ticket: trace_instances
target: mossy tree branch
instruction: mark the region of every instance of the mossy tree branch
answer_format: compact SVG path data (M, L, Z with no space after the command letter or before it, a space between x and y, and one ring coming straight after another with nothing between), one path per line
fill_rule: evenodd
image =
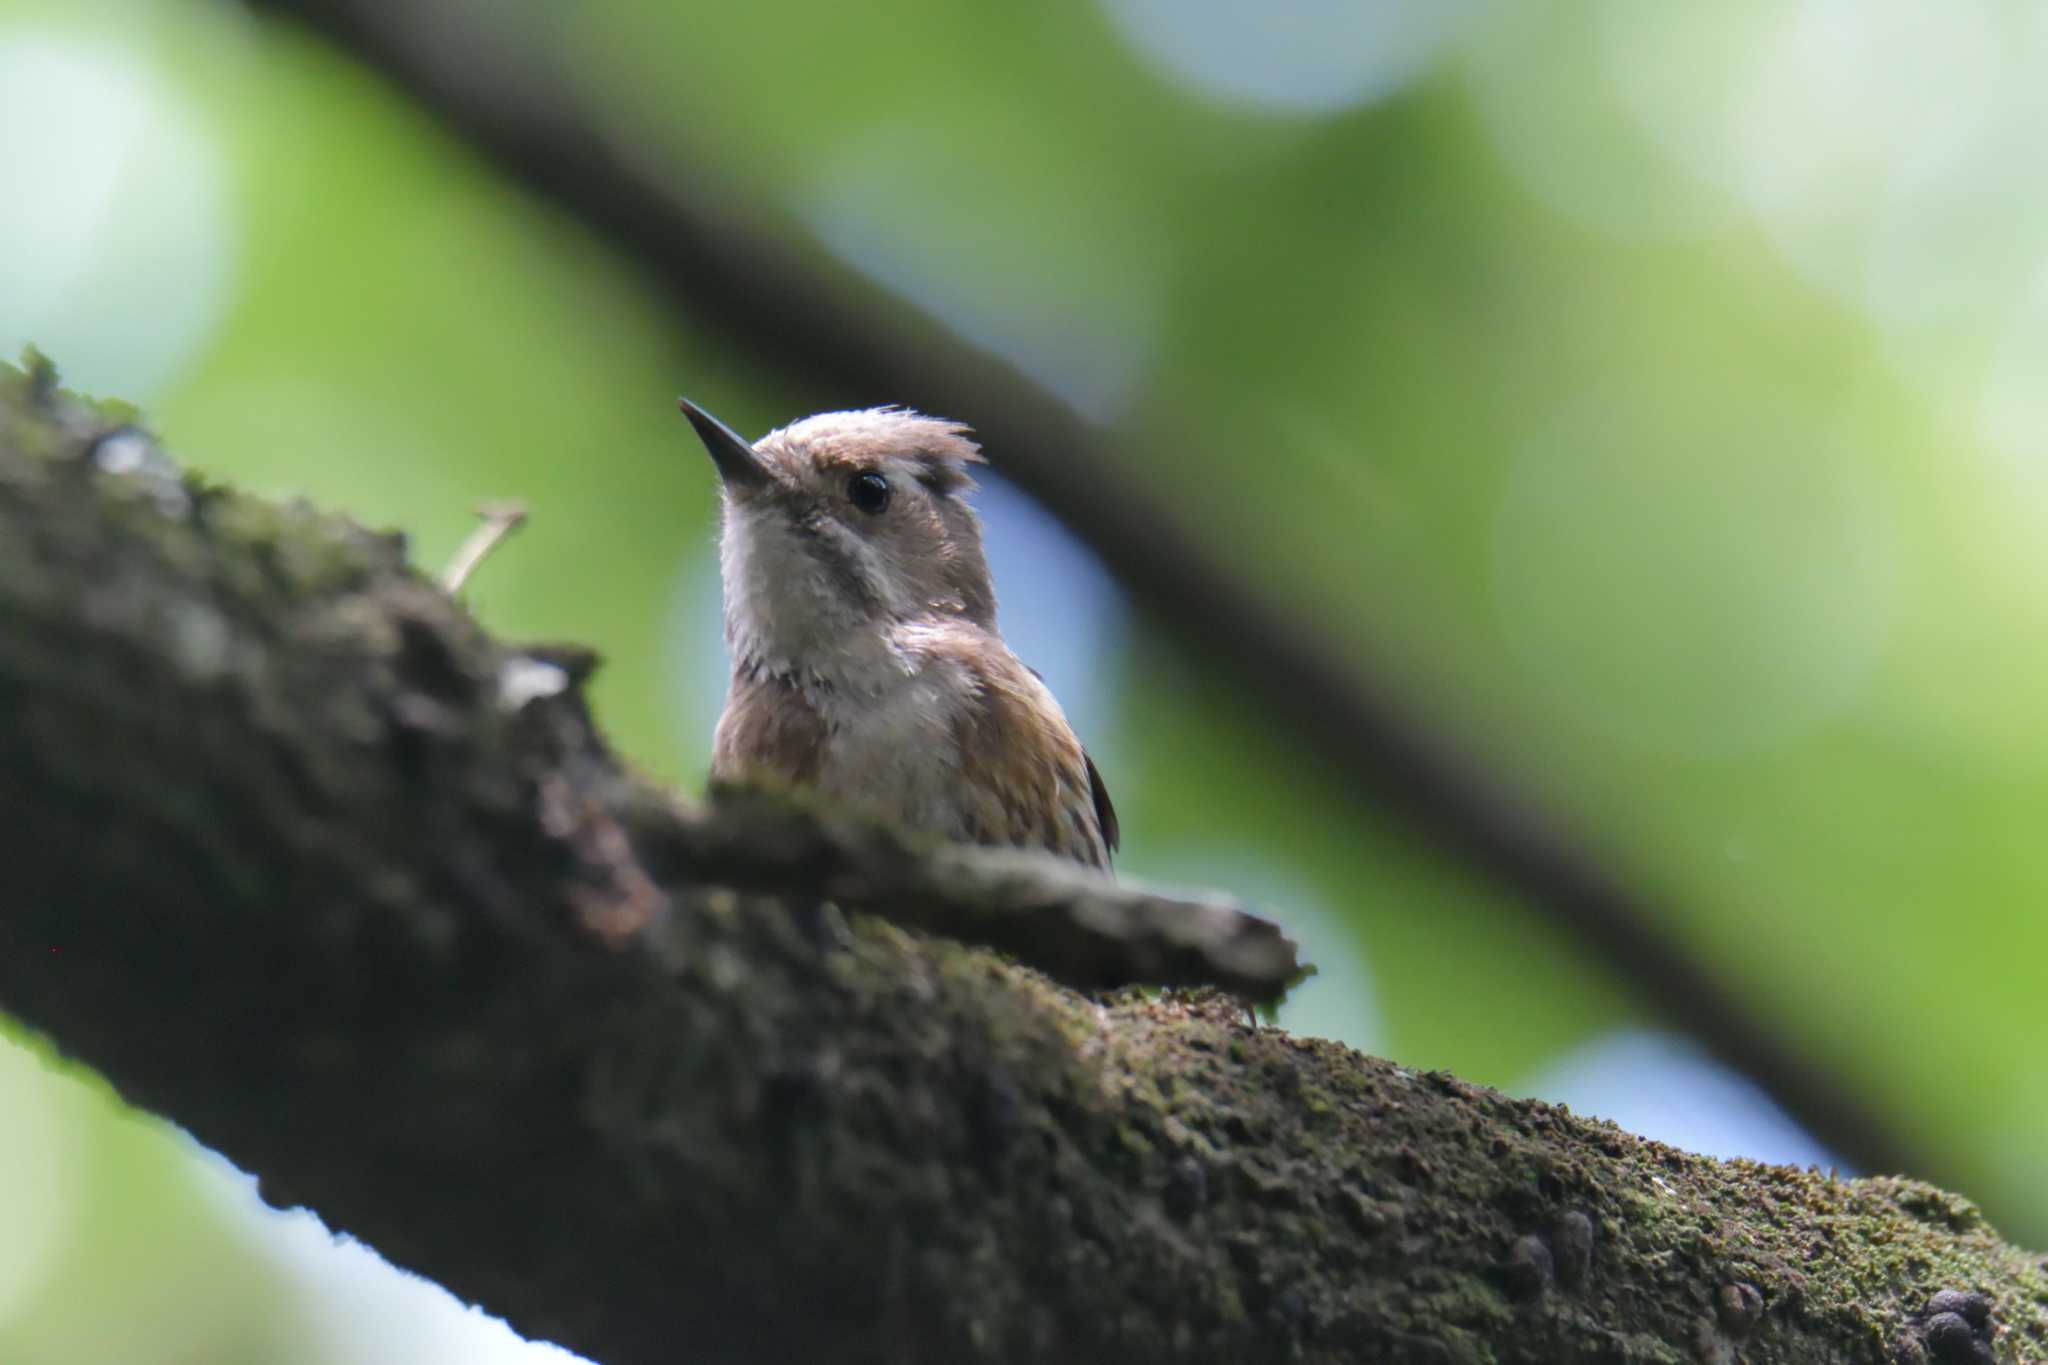
M678 1359L1395 1361L1974 1360L2048 1353L2048 1277L1960 1200L1907 1180L1858 1180L1690 1157L1597 1123L1270 1030L1247 1031L1221 995L1090 1000L986 950L825 905L840 858L869 858L873 901L916 887L927 929L974 908L977 882L944 854L839 830L828 817L762 798L691 811L638 781L608 754L582 712L572 668L493 643L384 536L181 479L125 414L69 400L42 374L0 373L0 1007L257 1175L273 1202L299 1204L515 1324L613 1365Z

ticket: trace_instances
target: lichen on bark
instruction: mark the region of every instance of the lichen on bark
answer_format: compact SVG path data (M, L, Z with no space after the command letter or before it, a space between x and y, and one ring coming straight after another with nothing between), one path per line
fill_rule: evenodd
M72 400L35 366L0 373L0 912L0 1006L259 1177L273 1202L300 1204L458 1294L609 1365L686 1360L1949 1361L2048 1355L2048 1284L2035 1257L2003 1244L1968 1202L1906 1179L1862 1180L1691 1156L1556 1109L1245 1023L1233 1000L1213 992L1089 996L940 931L986 918L991 887L946 852L764 795L697 807L644 784L609 753L583 707L571 656L499 645L406 562L399 542L303 507L262 502L178 474L128 412ZM846 907L897 894L923 900L912 926ZM503 686L516 660L563 670L555 690Z

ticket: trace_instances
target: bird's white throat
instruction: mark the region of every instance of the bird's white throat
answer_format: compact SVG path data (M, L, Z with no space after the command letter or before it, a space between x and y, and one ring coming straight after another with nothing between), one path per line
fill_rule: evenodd
M792 527L778 507L729 501L720 540L726 638L736 667L869 695L891 690L917 669L892 642L886 619L852 595L804 541L811 534ZM840 552L859 556L868 547L853 541ZM881 565L860 564L872 581L886 577L875 572Z

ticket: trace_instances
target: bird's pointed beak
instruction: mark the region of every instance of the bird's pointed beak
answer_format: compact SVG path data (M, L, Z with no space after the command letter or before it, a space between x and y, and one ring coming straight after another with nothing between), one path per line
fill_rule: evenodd
M716 418L686 398L678 398L678 406L701 439L727 487L740 490L764 486L772 481L768 471L749 443Z

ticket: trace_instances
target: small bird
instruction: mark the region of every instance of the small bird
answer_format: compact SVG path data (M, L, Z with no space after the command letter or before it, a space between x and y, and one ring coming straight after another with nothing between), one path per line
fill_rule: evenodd
M1117 818L1104 783L1046 684L1007 647L996 626L996 603L967 470L983 456L962 424L890 407L815 415L775 430L752 445L686 398L679 405L710 453L722 481L721 563L726 635L733 663L728 693L714 736L712 776L729 779L766 774L917 829L962 842L1043 849L1105 871L1119 839Z

